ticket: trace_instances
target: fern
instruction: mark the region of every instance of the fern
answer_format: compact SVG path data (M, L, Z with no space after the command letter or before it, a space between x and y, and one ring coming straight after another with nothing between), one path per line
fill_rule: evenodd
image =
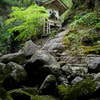
M42 26L43 17L48 18L48 16L46 12L46 9L43 7L39 7L39 6L35 4L36 5L32 5L27 8L27 9L15 7L12 7L13 12L9 15L10 17L11 18L7 20L6 23L8 25L11 23L18 21L22 22L21 24L10 29L8 29L9 33L12 33L14 31L18 31L21 33L15 38L18 39L25 39L29 38L33 35L36 35L36 30L40 27Z

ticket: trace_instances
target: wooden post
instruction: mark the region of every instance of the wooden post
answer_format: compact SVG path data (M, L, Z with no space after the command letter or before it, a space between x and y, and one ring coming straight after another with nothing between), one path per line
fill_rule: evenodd
M45 33L45 16L44 18L43 29L43 36Z
M49 25L49 33L47 34L50 34L50 22Z

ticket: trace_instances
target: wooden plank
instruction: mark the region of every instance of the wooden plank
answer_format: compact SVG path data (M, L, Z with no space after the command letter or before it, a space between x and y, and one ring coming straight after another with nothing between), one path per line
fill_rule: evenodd
M45 4L51 3L56 0L51 0L49 2L48 0Z

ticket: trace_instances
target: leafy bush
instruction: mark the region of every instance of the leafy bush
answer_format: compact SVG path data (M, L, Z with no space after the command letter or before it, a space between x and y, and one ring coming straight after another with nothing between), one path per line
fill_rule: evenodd
M36 35L37 29L41 27L42 25L42 20L45 16L46 19L48 16L46 13L46 9L43 7L39 7L39 6L35 4L36 5L32 5L27 8L27 9L15 7L12 7L12 11L14 11L8 16L12 17L6 21L6 24L9 25L11 23L15 22L16 20L22 22L21 24L15 27L8 30L9 32L10 33L14 31L19 31L20 34L15 38L17 39L21 39L26 40L24 39L29 39L31 36Z
M79 20L78 17L79 16L74 16L74 18L76 21L75 22L71 24L71 27L79 24L82 25L84 25L88 27L94 26L99 23L100 19L100 13L96 12L91 12L89 13L88 13L80 18Z

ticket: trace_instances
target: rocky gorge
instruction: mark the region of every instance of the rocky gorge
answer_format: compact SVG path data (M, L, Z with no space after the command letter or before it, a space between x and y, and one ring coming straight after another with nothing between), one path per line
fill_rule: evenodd
M48 40L45 45L41 48L32 42L31 40L25 43L24 47L19 51L15 53L4 55L0 57L0 100L99 100L100 98L100 56L98 55L77 56L69 56L67 52L63 52L66 48L63 41L62 40L64 37L67 31L62 32L51 39Z

